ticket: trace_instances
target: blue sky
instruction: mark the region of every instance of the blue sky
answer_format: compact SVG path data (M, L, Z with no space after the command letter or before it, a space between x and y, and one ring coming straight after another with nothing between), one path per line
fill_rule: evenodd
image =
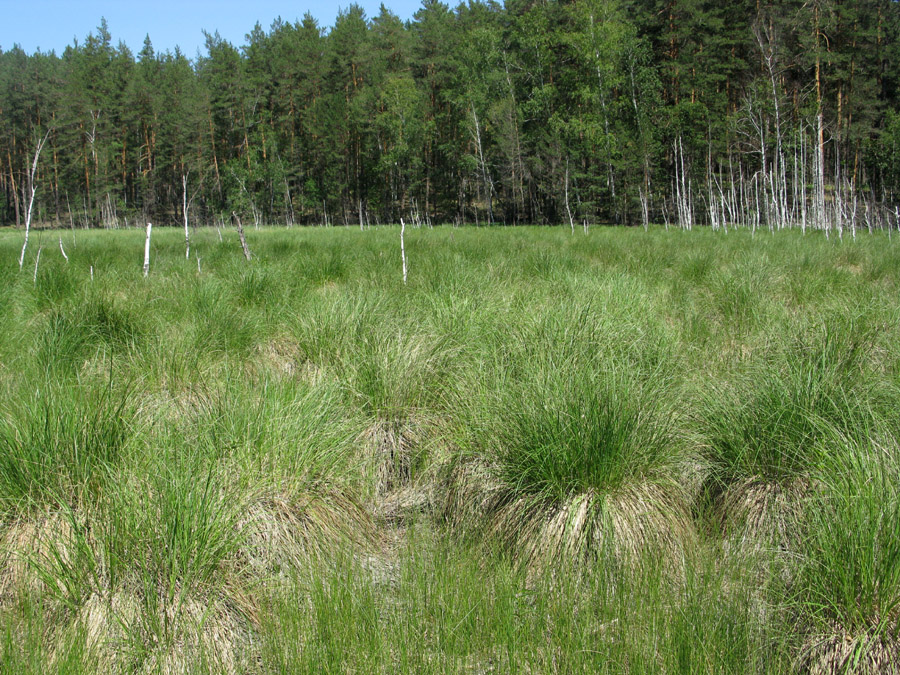
M223 38L237 45L244 45L244 37L258 21L266 31L278 16L287 21L299 20L308 10L325 28L332 25L340 7L346 8L351 2L326 2L318 0L5 0L0 0L0 47L5 51L17 43L28 53L54 50L58 55L77 37L81 43L89 32L95 32L102 16L107 19L114 44L122 40L136 53L141 49L145 35L149 34L156 51L174 50L177 44L188 57L195 58L198 47L202 50L204 42L202 30L218 31ZM420 0L387 0L383 3L402 19L409 19L421 5ZM356 0L369 17L377 15L382 0Z

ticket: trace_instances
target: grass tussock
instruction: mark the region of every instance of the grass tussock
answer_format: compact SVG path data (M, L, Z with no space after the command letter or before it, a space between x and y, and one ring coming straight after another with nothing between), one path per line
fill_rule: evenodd
M635 366L623 366L611 359L586 356L575 350L570 359L553 355L533 359L530 372L511 380L502 369L487 396L486 414L474 442L479 460L457 469L450 493L450 507L461 507L449 516L465 529L483 529L528 566L561 561L593 562L602 556L634 560L651 549L665 550L667 558L679 560L694 534L687 491L680 479L685 454L677 436L673 409L666 398L662 378L656 373L641 374ZM474 517L481 524L465 522Z
M900 486L900 467L895 440L886 446L875 437L861 445L844 437L848 452L831 460L822 479L823 487L811 503L803 532L803 557L799 566L798 590L799 612L810 633L801 661L811 672L893 672L900 669Z
M806 499L815 488L816 477L832 456L845 454L845 447L834 439L864 440L880 422L879 398L871 368L871 333L864 327L842 319L796 330L795 335L773 346L754 360L730 382L720 384L703 395L701 427L707 450L707 460L712 469L706 489L721 527L738 541L748 545L774 546L784 550L795 550Z

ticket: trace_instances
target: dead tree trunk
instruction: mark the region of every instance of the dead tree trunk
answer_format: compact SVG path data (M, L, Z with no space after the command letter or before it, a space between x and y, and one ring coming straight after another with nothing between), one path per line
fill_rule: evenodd
M483 187L487 200L489 224L493 224L493 182L489 176L483 150L480 127L474 103L471 108L473 117L476 145L478 153L478 157L481 170ZM476 221L477 219L477 207L476 209Z
M35 183L37 167L41 151L52 130L48 130L44 137L39 141L35 151L31 168L28 177L28 184L29 196L26 213L25 224L25 237L20 256L19 264L20 272L23 266L25 254L29 239L30 229L33 213L33 206L36 189Z
M39 263L43 247L44 246L40 245L36 258L35 266L33 276L33 285L36 285Z
M403 218L400 219L401 225L400 241L401 247L402 268L403 282L405 286L407 282L407 261L405 253L405 243L404 241L405 225Z
M146 229L146 234L144 254L143 275L145 278L149 276L150 262L150 249L151 239L152 223L148 221Z
M574 222L569 200L569 160L567 156L566 160L565 183L565 205L570 225L572 235L574 235Z
M233 210L232 214L235 220L244 256L248 262L252 259L252 255L247 245L240 217Z
M829 235L829 225L825 210L824 144L824 130L822 96L821 67L820 39L821 35L819 24L819 8L816 4L815 11L815 44L816 56L815 71L817 111L816 116L817 122L816 137L817 135L815 188L816 210L816 219L818 227L824 229L827 239Z
M184 228L186 252L186 260L189 260L190 248L188 217L188 208L189 204L187 196L187 174L182 174L183 196L183 212Z

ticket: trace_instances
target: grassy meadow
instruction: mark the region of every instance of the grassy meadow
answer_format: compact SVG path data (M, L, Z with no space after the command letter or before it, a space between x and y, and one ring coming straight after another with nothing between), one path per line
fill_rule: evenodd
M154 230L149 278L142 278L143 231L62 231L63 258L55 231L34 232L22 271L17 264L22 232L0 232L0 673L900 673L900 243L880 234L829 242L821 234L595 229L586 234L566 228L406 229L409 283L402 282L398 227L364 230L336 228L247 230L253 260L244 261L235 231L197 230L186 261L183 231Z

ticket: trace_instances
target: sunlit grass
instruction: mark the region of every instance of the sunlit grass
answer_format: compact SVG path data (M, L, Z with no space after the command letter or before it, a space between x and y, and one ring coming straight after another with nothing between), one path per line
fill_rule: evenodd
M900 400L900 269L895 245L879 234L840 244L790 231L776 236L599 228L572 238L567 229L407 228L408 284L401 280L398 228L247 230L254 261L244 261L234 231L197 230L188 262L178 230L154 230L149 278L142 276L143 231L64 232L69 262L47 246L34 278L35 250L18 273L19 232L0 232L0 672L781 672L814 667L889 668L898 655L897 404Z

